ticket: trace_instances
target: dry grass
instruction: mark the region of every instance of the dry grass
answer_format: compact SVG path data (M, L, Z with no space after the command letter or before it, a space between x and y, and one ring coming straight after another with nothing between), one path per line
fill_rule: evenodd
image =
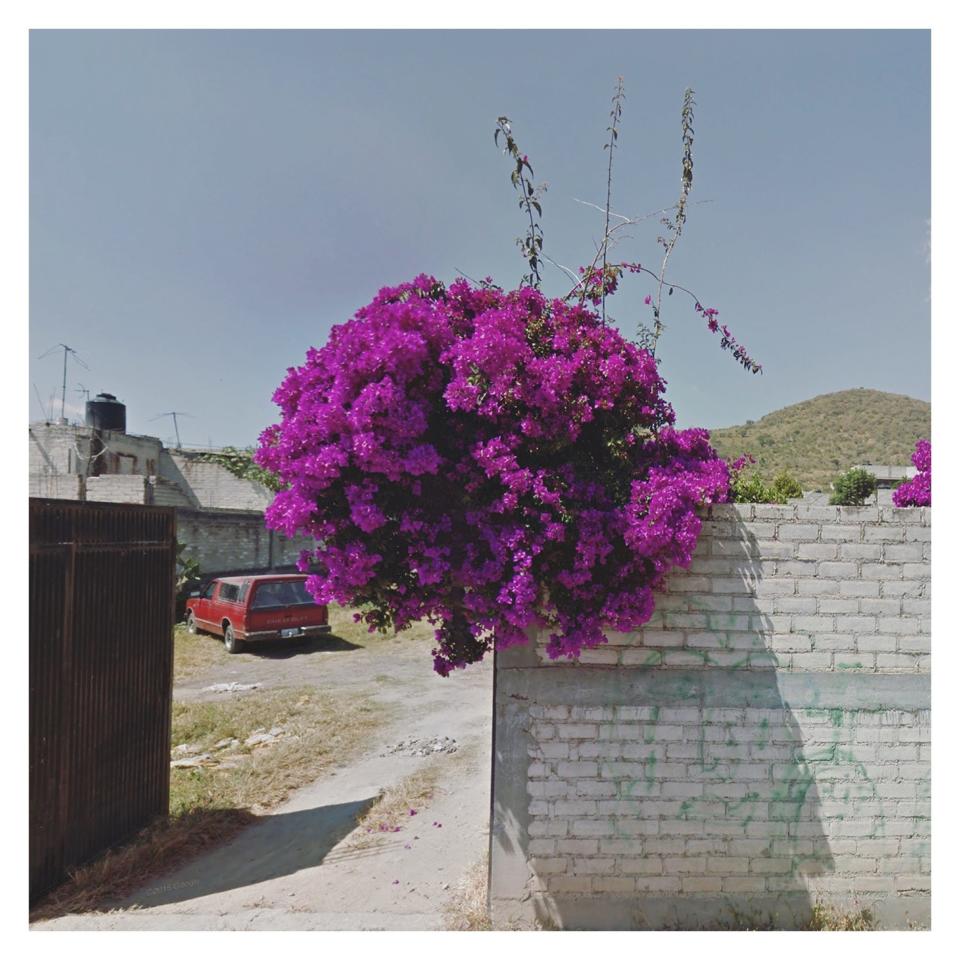
M323 694L313 688L293 689L279 688L211 702L174 703L173 714L173 746L186 742L199 748L198 752L211 751L215 743L226 738L238 738L241 746L214 755L236 762L236 766L219 766L171 770L171 815L193 809L266 808L282 801L297 787L313 781L330 765L355 755L384 718L384 708L365 698ZM285 732L280 742L249 748L242 743L254 730L283 726Z
M71 878L32 910L31 921L100 909L199 852L223 843L256 819L256 813L283 801L293 790L316 779L328 767L356 755L383 719L383 708L364 698L323 694L312 688L263 691L213 702L174 703L172 745L190 743L200 752L211 752L214 744L226 738L237 738L240 746L213 754L236 764L171 770L170 816L151 825L126 844L72 873ZM273 744L249 748L242 743L256 729L283 726L284 738Z
M485 931L493 929L489 916L487 899L488 893L488 855L481 857L459 881L451 899L444 908L445 920L445 929L459 931Z
M808 929L815 931L871 931L877 929L877 922L869 909L861 909L848 912L832 907L817 900L812 909L812 914Z
M85 913L101 909L110 902L130 894L151 877L170 871L184 861L207 849L220 845L257 819L251 811L220 809L216 810L195 810L175 818L159 820L140 832L128 843L111 851L92 863L72 872L70 879L51 893L30 912L30 923L69 914Z
M221 638L205 633L191 635L183 624L177 624L174 631L174 683L176 684L211 671L217 667L258 660L257 653L249 651L231 655L226 652ZM332 632L329 638L322 637L312 642L320 645L339 639L360 647L381 646L385 644L419 642L434 643L434 628L425 622L419 622L399 633L370 633L364 624L355 623L353 619L354 609L332 605L327 609Z
M329 620L334 636L363 647L367 647L393 643L404 643L408 644L412 641L435 642L434 629L429 623L422 621L416 623L406 630L396 633L391 631L385 634L377 632L369 633L366 624L354 622L353 617L357 610L330 604L328 610Z
M424 806L434 797L441 772L441 760L436 760L425 765L419 770L383 792L378 799L357 817L357 828L350 836L347 842L351 849L376 845L420 814ZM417 813L411 815L411 809Z
M227 653L220 639L209 635L201 634L191 635L183 624L177 624L174 630L174 684L178 683L207 671L213 667L226 664L231 655Z

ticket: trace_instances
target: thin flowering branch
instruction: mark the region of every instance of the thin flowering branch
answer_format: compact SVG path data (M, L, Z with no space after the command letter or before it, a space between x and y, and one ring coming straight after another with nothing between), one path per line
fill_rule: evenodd
M610 206L611 202L613 154L618 137L618 126L622 111L622 102L624 98L623 78L618 76L616 93L612 99L611 122L607 129L610 134L610 140L603 146L608 152L608 171L604 229L604 236L602 245L603 257L603 275L607 274L607 256L610 237ZM602 285L601 305L601 317L604 324L606 323L606 284Z
M504 152L510 154L516 166L511 173L511 181L514 187L520 194L519 207L527 213L529 225L526 237L517 239L517 243L530 268L530 273L521 277L521 284L539 288L541 281L540 271L543 242L543 233L538 221L542 214L540 199L546 188L545 183L535 187L533 180L533 171L527 156L521 154L512 133L511 123L508 117L502 116L497 119L497 127L494 133L495 143L498 147L501 135L505 140Z
M750 357L745 349L735 338L726 325L721 326L717 320L718 312L715 308L704 308L699 298L690 290L683 286L665 281L671 290L678 290L693 298L695 311L702 315L706 321L708 329L714 333L721 332L721 349L730 350L737 361L746 369L755 374L762 373L762 364ZM638 263L628 263L624 262L619 265L622 269L632 273L645 273L659 280L660 276ZM651 296L647 295L644 299L644 303L656 310Z
M717 320L718 311L714 308L704 308L698 301L695 305L696 311L702 315L707 323L708 329L712 332L721 334L721 349L730 350L737 361L746 369L754 373L762 373L762 365L749 356L743 346L739 344L727 326L719 324Z
M651 352L655 353L658 342L664 328L662 320L662 295L664 284L664 277L669 259L681 235L686 218L686 208L693 181L693 163L692 156L694 91L688 87L684 93L681 121L683 150L680 195L673 218L664 218L663 223L669 230L669 238L659 238L664 250L658 282L656 304L654 311L654 326L652 348ZM668 291L672 295L672 287Z

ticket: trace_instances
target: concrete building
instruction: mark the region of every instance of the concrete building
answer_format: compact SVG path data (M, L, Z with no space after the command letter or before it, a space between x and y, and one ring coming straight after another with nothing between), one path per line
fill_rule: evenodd
M38 421L29 425L29 494L35 497L175 506L179 541L186 544L185 556L195 558L205 574L223 571L269 569L295 564L300 552L314 545L309 539L291 541L264 527L264 511L273 494L260 483L235 476L221 464L205 460L206 450L167 449L159 438L126 433L124 408L111 395L103 394L87 404L87 424L81 425Z

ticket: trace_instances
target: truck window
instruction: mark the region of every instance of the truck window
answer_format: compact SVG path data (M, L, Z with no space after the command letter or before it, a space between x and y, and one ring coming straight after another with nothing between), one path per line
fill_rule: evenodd
M256 609L272 607L281 607L297 605L313 604L314 600L307 591L303 580L283 581L262 583L257 586L250 605L251 609Z

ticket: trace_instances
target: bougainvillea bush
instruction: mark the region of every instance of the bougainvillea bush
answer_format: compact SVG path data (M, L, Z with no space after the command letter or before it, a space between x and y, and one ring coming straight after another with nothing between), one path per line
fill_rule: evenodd
M912 456L912 461L917 470L916 475L895 489L893 493L893 502L896 507L931 506L931 446L930 441L921 439L917 442L915 450Z
M315 600L353 605L372 629L400 629L424 617L438 626L434 665L441 675L482 658L487 650L526 642L530 626L549 628L549 656L572 658L604 641L603 628L626 631L642 626L653 614L654 592L672 567L689 565L701 525L697 506L726 500L729 474L703 429L677 430L655 359L603 321L587 303L547 298L532 286L510 291L458 279L448 287L427 276L382 291L347 322L333 328L326 346L309 351L304 365L290 370L275 396L282 420L262 433L256 461L278 477L281 487L267 513L268 525L288 536L306 534L318 540L318 550L300 558Z

